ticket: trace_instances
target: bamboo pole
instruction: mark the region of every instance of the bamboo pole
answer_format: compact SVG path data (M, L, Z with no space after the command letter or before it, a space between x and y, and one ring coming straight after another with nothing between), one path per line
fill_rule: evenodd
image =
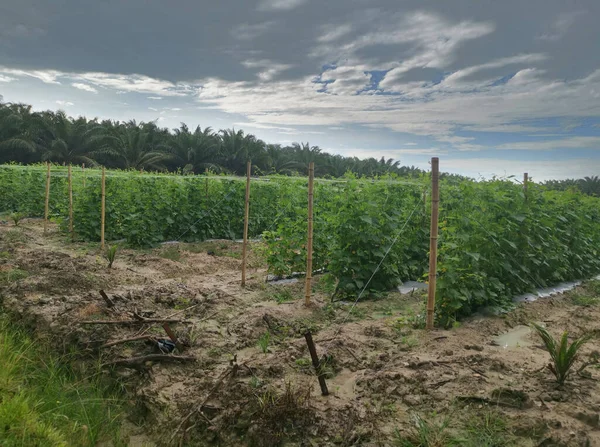
M310 305L311 299L311 290L313 255L313 206L314 184L314 162L310 162L309 167L308 192L308 217L307 252L306 282L305 289L305 304L306 306Z
M242 275L241 286L245 288L246 282L246 274L247 252L248 237L249 215L249 201L250 191L251 169L251 161L247 161L247 174L245 196L245 214L244 221L243 242L242 265Z
M82 166L83 182L83 186L85 189L86 183L86 178L85 167L85 163L83 163Z
M528 198L528 182L529 180L528 173L524 173L523 183L523 187L525 199L526 202Z
M101 250L105 250L105 166L102 167L101 186L101 241Z
M68 167L68 183L69 205L69 232L71 237L71 241L74 242L74 235L73 212L73 198L72 175L72 168L70 164Z
M45 195L45 201L44 224L44 234L46 234L48 229L49 207L50 188L51 170L51 166L50 162L47 162L46 188Z
M432 193L431 216L430 243L429 276L428 290L427 313L426 328L430 330L434 328L434 317L437 273L437 251L438 229L439 199L439 158L435 157L431 159L432 171Z
M205 182L205 200L208 207L209 188L209 180L208 178L209 174L209 170L207 167L205 170L206 179Z

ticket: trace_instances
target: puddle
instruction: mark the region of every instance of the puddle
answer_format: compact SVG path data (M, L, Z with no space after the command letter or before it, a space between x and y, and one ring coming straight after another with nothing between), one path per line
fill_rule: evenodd
M522 325L518 325L509 331L496 337L494 337L494 341L504 349L517 348L522 347L529 346L533 343L527 340L532 331L529 326Z
M328 379L328 386L331 393L340 398L350 400L356 398L356 392L355 388L358 377L364 373L364 370L353 372L348 369L344 368L332 379Z
M413 292L417 290L426 289L428 288L428 285L424 283L416 281L407 281L397 287L397 290L402 294L408 294Z

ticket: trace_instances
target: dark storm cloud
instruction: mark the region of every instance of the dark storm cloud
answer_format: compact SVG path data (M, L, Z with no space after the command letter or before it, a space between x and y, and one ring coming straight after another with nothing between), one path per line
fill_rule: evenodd
M336 63L348 57L368 58L374 65L408 57L419 49L418 42L388 43L381 42L360 47L354 53L335 49L368 32L389 32L402 24L403 17L415 11L422 11L440 16L449 22L493 23L494 30L457 48L445 69L451 71L467 66L483 64L490 60L519 54L544 52L550 55L540 66L548 76L567 78L581 77L600 65L600 27L596 26L600 8L597 0L579 1L532 0L528 1L399 1L333 0L323 2L300 0L220 1L202 2L194 1L120 0L98 1L64 0L50 2L45 0L19 0L0 6L0 64L11 68L50 69L70 72L95 71L118 73L137 73L172 81L179 81L215 77L227 80L251 80L260 68L240 64L252 58L295 67L277 75L282 78L294 78L314 73L323 63ZM328 42L319 41L328 31L332 34L331 51L311 56L311 49Z

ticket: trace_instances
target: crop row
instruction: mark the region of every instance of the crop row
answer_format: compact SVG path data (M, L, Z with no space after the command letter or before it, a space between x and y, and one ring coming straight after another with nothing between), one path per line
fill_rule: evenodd
M600 200L574 191L556 192L531 183L526 195L520 185L500 180L481 182L448 179L441 182L439 253L436 310L438 321L447 324L484 306L508 307L514 296L563 281L589 277L600 272ZM430 214L425 181L403 182L391 176L373 181L348 177L342 182L316 182L314 198L314 269L328 272L337 280L336 296L355 297L364 290L366 296L393 289L399 282L411 279L427 279ZM211 238L241 238L243 228L245 183L239 179L193 176L154 175L109 171L106 181L106 240L126 240L131 245L146 246L169 240L196 241ZM251 182L250 237L264 236L263 250L271 272L280 275L304 271L306 265L307 179L273 177ZM42 167L0 167L0 211L20 211L29 216L42 216L44 211L45 171ZM89 241L100 240L100 171L77 172L74 176L74 227L78 238ZM51 216L65 227L68 211L66 170L53 167L50 202Z

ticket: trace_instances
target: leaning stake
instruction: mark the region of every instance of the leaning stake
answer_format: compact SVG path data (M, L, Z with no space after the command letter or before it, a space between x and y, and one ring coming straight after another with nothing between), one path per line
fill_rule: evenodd
M104 250L105 246L105 167L102 167L101 186L101 250Z
M313 214L314 168L314 162L310 162L309 167L308 194L308 223L307 246L307 261L306 274L305 297L305 305L310 305L311 297L312 266L313 256Z
M431 159L432 171L432 193L431 216L430 239L429 279L428 290L427 312L426 329L433 329L434 325L434 317L437 271L437 250L438 228L439 198L439 158L435 157Z
M317 374L319 383L323 396L327 396L329 394L324 375L317 355L316 348L311 335L310 330L304 334L312 361L314 367Z
M44 226L44 234L48 233L47 232L49 212L49 202L50 186L51 166L49 162L47 164L46 188L45 203Z
M247 175L245 197L245 214L244 221L243 242L242 265L242 275L241 286L245 288L246 280L246 272L247 254L248 232L249 208L250 183L251 173L251 163L249 160L247 163Z

